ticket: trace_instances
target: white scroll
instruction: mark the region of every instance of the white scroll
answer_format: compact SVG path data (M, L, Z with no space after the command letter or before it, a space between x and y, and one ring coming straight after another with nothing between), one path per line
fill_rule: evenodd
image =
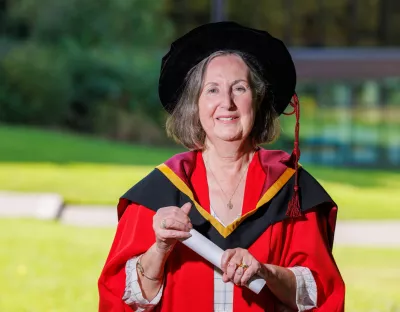
M191 249L218 268L221 269L221 259L224 251L219 247L194 229L189 232L192 236L188 239L182 240L182 243ZM265 284L265 280L255 274L250 280L247 286L248 288L257 294L259 294Z

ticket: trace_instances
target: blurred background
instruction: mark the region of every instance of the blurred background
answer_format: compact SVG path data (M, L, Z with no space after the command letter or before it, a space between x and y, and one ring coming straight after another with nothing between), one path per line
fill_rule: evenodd
M266 30L284 41L291 51L298 73L297 89L301 105L301 161L332 195L339 205L338 231L346 229L335 248L334 255L347 285L347 311L400 311L400 243L393 241L400 232L400 0L78 0L0 0L0 245L0 311L97 311L97 280L113 239L118 198L156 165L183 149L166 137L164 124L166 115L159 102L157 88L161 59L174 39L197 26L211 21L232 20L247 26ZM293 116L283 116L281 120L282 134L279 140L267 148L281 149L291 152L295 121ZM56 194L56 213L43 221L44 203L31 194ZM96 212L100 211L103 219L96 223ZM111 215L111 224L106 226L103 220ZM73 222L71 211L79 213Z

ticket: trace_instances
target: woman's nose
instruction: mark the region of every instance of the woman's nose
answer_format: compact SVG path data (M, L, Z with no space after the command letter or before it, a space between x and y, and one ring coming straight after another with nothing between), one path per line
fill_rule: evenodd
M232 94L230 92L226 92L224 93L223 93L221 101L221 107L223 107L229 110L230 110L235 107L235 105Z

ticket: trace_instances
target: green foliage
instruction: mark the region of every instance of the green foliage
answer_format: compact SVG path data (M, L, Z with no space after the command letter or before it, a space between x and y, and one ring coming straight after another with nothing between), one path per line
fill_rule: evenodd
M133 138L139 129L137 123L135 130L132 123L128 133L117 135L124 132L125 122L134 122L134 116L145 115L145 119L150 119L149 123L161 121L163 112L156 92L160 65L154 59L160 59L156 52L149 51L139 48L122 49L114 47L98 48L78 52L71 57L69 68L74 91L74 96L71 102L70 111L67 121L68 126L74 129L106 134L113 137L124 139ZM157 132L161 135L162 131L158 126Z
M0 66L1 77L0 92L0 116L1 120L30 124L56 125L62 122L68 109L68 103L72 95L71 83L67 74L68 70L67 64L65 59L62 55L58 55L54 49L50 49L31 43L19 46L13 49L4 57Z
M131 46L144 46L148 48L152 46L156 47L163 43L163 40L171 34L171 29L163 14L163 5L161 1L155 0L46 0L39 1L27 0L12 1L10 12L11 18L26 22L29 26L32 39L53 44L62 43L67 39L75 42L84 47L91 47L101 45L117 44Z
M136 136L131 133L126 133L121 137L120 125L127 116L137 116L144 114L151 118L150 122L159 123L163 114L157 95L157 86L162 50L172 33L171 25L164 16L162 2L155 0L50 0L37 1L19 0L11 3L7 18L8 25L23 25L27 30L27 38L23 40L12 32L6 40L15 42L0 58L0 121L15 123L42 125L88 132L98 132L109 137L127 138ZM109 120L104 121L106 113Z

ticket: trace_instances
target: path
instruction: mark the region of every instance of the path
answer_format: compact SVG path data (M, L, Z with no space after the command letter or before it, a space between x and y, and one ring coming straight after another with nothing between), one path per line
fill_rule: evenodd
M338 221L337 224L335 239L335 244L339 245L358 246L391 247L400 247L400 220L393 221L389 220L387 221ZM88 226L115 227L117 223L116 209L112 207L92 206L94 207L76 206L68 206L64 211L61 220L62 223L82 226Z
M26 217L51 220L58 219L61 223L75 226L98 227L104 227L115 228L117 224L116 208L108 206L80 206L72 205L63 207L62 198L56 194L26 194L7 192L0 192L0 217ZM381 247L393 247L400 248L400 220L389 220L385 221L338 221L336 231L335 240L335 244L339 245Z

